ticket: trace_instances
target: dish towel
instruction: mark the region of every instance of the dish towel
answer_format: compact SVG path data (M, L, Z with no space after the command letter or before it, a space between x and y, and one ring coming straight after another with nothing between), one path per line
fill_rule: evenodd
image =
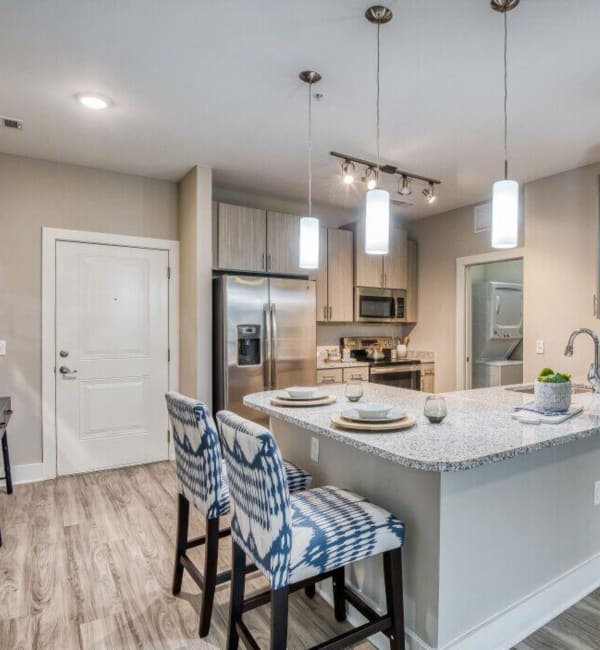
M524 423L539 424L539 423L558 424L563 422L577 415L582 412L584 407L581 405L571 406L567 411L559 412L553 411L549 412L545 412L536 408L534 402L530 402L514 407L514 418ZM524 414L520 416L519 411L526 411L532 414L528 416ZM539 416L536 419L535 415Z

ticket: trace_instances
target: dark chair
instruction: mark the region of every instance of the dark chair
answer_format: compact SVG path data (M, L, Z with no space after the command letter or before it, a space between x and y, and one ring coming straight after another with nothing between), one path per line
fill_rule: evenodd
M175 562L172 591L175 595L180 593L184 568L203 592L199 629L199 634L202 638L209 633L215 589L217 585L229 580L231 575L229 570L217 574L219 538L230 535L230 528L219 530L219 517L229 514L229 486L223 463L218 433L209 409L203 403L171 391L165 395L172 428L178 484L178 517ZM292 490L302 490L310 485L311 475L290 463L285 463L285 471ZM190 503L205 517L205 535L188 540L189 509ZM204 571L200 571L187 555L187 550L205 544Z
M280 450L272 434L267 429L222 410L217 416L230 489L233 560L227 649L236 650L241 636L248 648L260 648L243 621L243 612L271 602L271 650L281 650L287 647L288 597L290 592L330 577L333 581L334 610L337 620L344 620L346 600L368 619L368 623L343 633L316 648L345 648L380 631L388 635L391 649L400 650L405 648L401 551L404 540L404 524L391 514L354 493L331 486L290 494ZM344 568L347 564L383 553L387 614L380 615L355 593L345 587ZM271 589L244 599L244 576L247 557L269 580Z

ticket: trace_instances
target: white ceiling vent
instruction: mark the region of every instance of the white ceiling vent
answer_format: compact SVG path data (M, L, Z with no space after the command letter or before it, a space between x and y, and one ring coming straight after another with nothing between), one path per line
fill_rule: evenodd
M0 126L13 129L22 130L23 126L22 120L5 116L0 116Z

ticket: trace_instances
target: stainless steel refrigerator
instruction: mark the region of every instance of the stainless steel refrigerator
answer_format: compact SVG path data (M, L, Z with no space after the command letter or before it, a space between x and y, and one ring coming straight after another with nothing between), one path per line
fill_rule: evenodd
M215 410L226 408L255 421L267 419L256 411L245 407L242 402L244 396L250 393L296 385L314 385L316 381L316 290L314 281L297 279L223 275L214 279L214 390Z

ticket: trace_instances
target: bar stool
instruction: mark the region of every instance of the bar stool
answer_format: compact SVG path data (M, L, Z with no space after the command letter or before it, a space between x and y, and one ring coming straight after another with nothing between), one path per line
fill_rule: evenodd
M184 568L203 592L199 629L199 635L204 638L209 632L216 586L229 580L232 574L229 570L217 574L219 539L230 534L230 528L219 530L219 518L229 513L229 489L216 426L208 408L205 404L175 392L169 392L165 396L172 429L175 451L176 471L178 482L178 516L175 559L172 593L176 596L181 590ZM304 489L310 485L311 475L291 463L285 462L284 470L292 491ZM189 509L190 503L205 516L205 535L188 540ZM203 574L187 555L186 550L205 544L204 570ZM256 569L248 567L248 571Z
M404 540L404 524L390 513L354 493L331 486L316 488L290 495L280 450L271 432L228 411L221 411L216 415L229 479L233 560L227 649L236 650L241 636L247 646L258 650L258 644L243 621L242 613L271 601L271 650L282 650L287 647L288 594L298 589L330 577L333 581L335 616L344 621L346 600L370 621L315 647L320 650L347 647L378 632L387 634L392 650L405 649L401 550ZM387 613L381 616L344 584L344 568L347 564L383 553ZM244 599L244 578L247 555L269 581L271 589Z

